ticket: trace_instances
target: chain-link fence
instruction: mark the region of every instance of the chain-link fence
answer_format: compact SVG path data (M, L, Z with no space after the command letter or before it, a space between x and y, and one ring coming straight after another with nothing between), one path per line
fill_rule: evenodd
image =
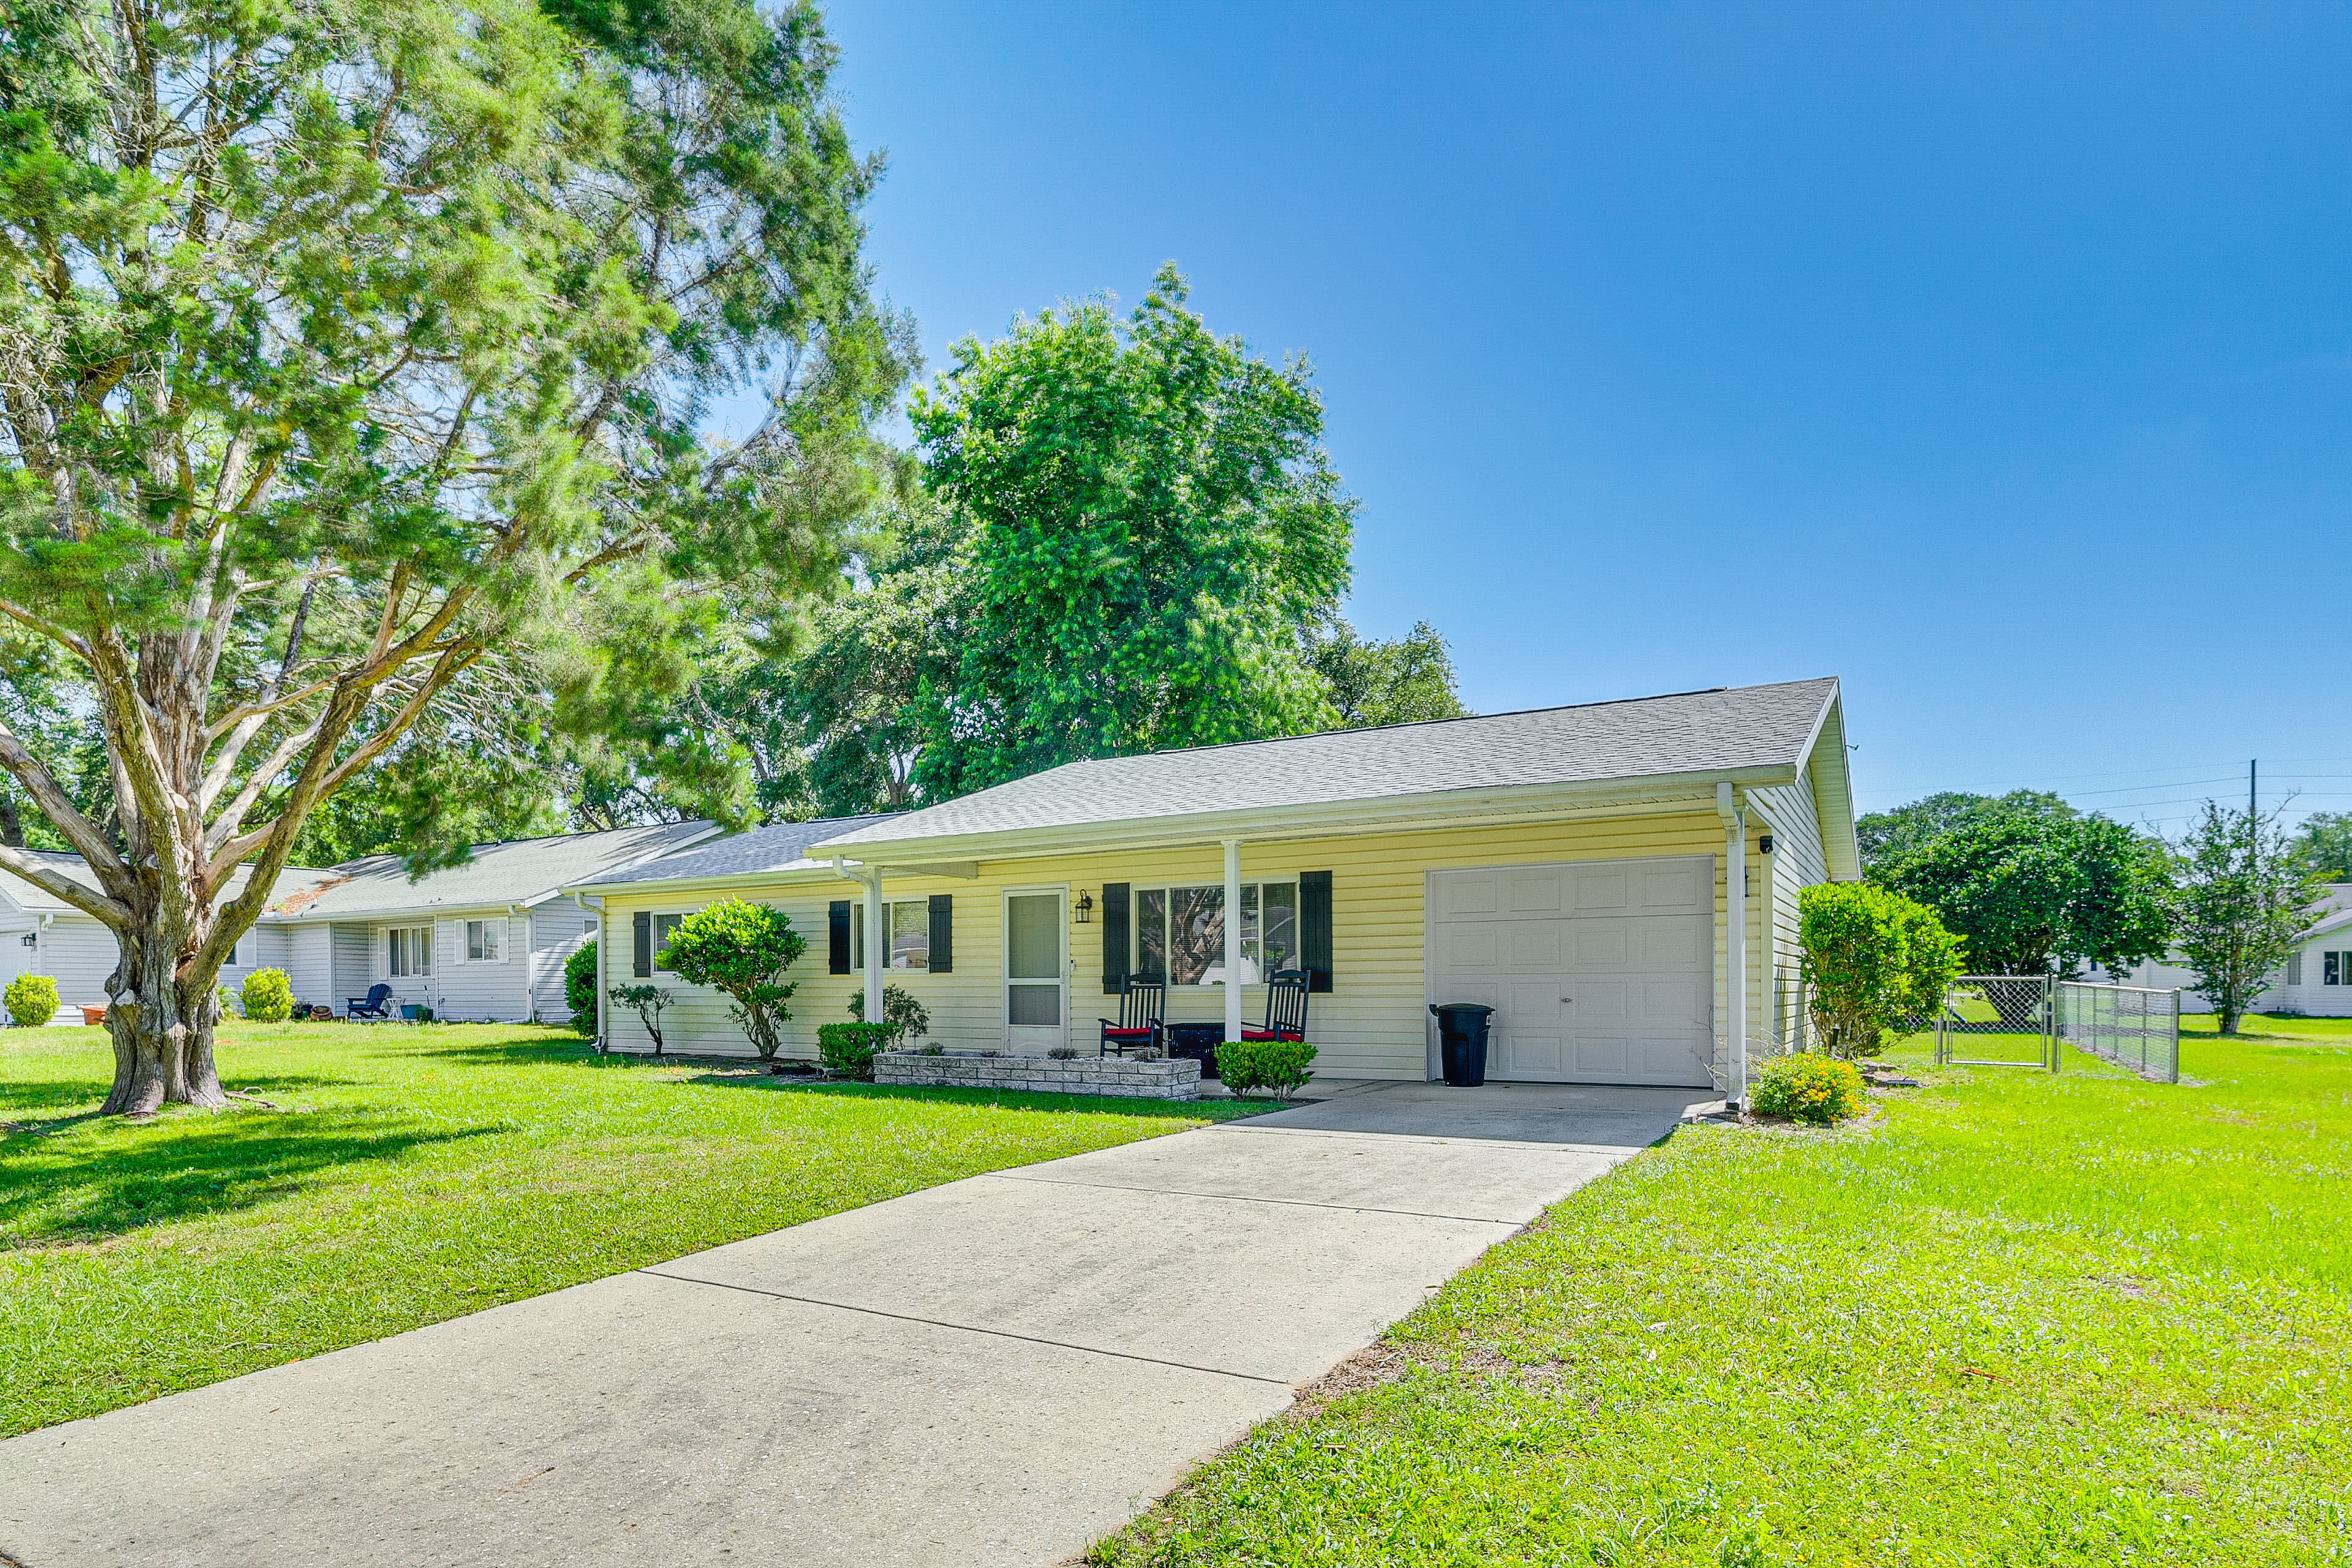
M2051 976L2043 975L1966 975L1956 978L1936 1023L1936 1058L1938 1065L2012 1066L2057 1070Z
M2057 1037L2078 1049L2132 1069L2147 1078L2169 1083L2179 1083L2180 993L2177 990L2156 990L2076 982L2059 982L2055 1007Z

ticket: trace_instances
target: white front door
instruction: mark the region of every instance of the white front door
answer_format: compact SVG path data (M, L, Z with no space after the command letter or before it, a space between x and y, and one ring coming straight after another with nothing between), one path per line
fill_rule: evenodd
M1493 1007L1487 1061L1488 1075L1505 1080L1706 1086L1713 1050L1714 861L1710 856L1513 866L1431 872L1427 889L1429 1001L1484 1004Z
M1018 1053L1040 1054L1065 1045L1067 1039L1067 963L1064 888L1008 889L1004 895L1006 1048Z

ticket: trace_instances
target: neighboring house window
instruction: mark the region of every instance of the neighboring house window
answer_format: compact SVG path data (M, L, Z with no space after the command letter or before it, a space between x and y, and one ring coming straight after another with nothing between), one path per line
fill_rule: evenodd
M2322 953L2323 963L2322 984L2334 985L2345 983L2344 966L2342 961L2346 955L2338 952L2326 952Z
M2289 956L2286 966L2285 976L2285 984L2292 986L2300 986L2303 983L2303 956L2299 952Z
M1142 977L1161 979L1172 986L1219 984L1224 980L1224 890L1222 885L1136 889L1132 894L1132 972ZM1298 964L1297 882L1244 883L1241 889L1242 984L1255 984L1274 972Z
M928 972L929 965L930 924L928 899L890 902L886 905L886 923L889 937L886 967L895 970ZM865 930L864 906L861 901L852 907L852 969L862 971L865 963L864 952Z
M506 923L503 919L489 920L467 920L467 957L468 962L499 962L500 958L500 942Z
M433 973L433 927L429 925L391 928L387 932L388 973L392 978L428 977Z

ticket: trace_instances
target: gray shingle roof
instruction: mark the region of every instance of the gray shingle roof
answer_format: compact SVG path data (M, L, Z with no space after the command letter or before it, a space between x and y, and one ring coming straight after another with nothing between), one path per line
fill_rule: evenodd
M604 886L637 881L703 879L814 868L830 860L809 860L804 853L812 843L887 819L883 816L870 815L772 825L698 845L610 875L576 880L572 885Z
M861 846L1260 809L1344 803L1449 791L1587 783L1796 765L1839 686L1834 679L1819 679L1073 763L929 808L890 816L827 841L852 854Z
M374 856L340 867L315 898L293 900L284 917L307 920L501 906L534 902L570 885L583 883L682 847L713 832L709 822L690 822L477 846L469 864L429 874L413 884L398 857Z
M73 907L37 886L7 873L0 871L0 889L25 910L38 913L76 912ZM47 851L26 851L49 868L80 885L95 889L99 881L85 861L77 854ZM283 899L337 874L328 869L289 867L282 869L272 889L273 899ZM229 882L231 894L243 889L250 868L241 867Z

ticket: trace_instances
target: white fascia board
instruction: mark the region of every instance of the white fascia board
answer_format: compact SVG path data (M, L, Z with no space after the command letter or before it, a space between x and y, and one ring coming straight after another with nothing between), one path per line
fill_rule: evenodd
M573 884L564 889L567 893L606 900L627 897L641 889L659 889L665 896L681 891L722 890L771 882L827 882L838 879L831 862L799 861L778 867L739 872L672 879L639 878L625 882Z
M507 915L515 906L507 902L486 902L458 905L385 908L322 913L299 912L272 917L275 923L292 925L316 924L419 923L428 920Z
M1743 785L1786 784L1799 777L1794 766L1781 765L1557 785L1517 785L1212 813L1200 813L948 837L861 840L851 837L811 847L874 859L992 860L1182 846L1237 837L1253 842L1457 826L1529 817L1645 814L1660 805L1709 801L1718 780Z

